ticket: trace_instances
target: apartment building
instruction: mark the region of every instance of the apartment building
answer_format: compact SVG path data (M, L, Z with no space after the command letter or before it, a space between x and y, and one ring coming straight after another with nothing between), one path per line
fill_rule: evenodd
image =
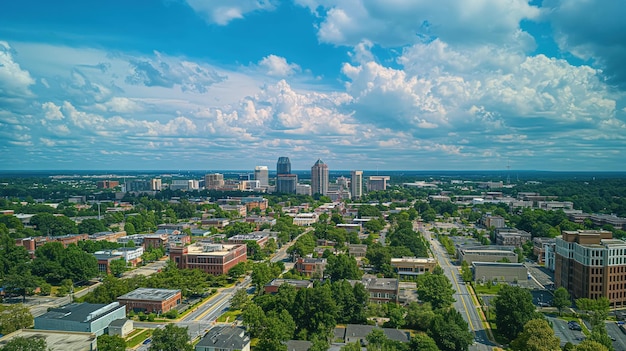
M497 228L496 231L496 245L511 246L520 247L526 242L531 240L532 238L531 234L525 231L514 228Z
M230 269L240 262L245 262L247 259L246 248L246 244L228 245L201 242L197 242L188 246L177 245L170 248L170 259L174 261L179 268L184 269L192 269L197 268L209 274L216 275L227 274Z
M612 232L599 230L580 230L576 231L563 231L561 236L556 238L555 269L555 287L563 287L567 289L574 299L581 298L587 298L596 299L600 297L605 297L609 299L612 308L619 308L626 307L626 242L612 238Z

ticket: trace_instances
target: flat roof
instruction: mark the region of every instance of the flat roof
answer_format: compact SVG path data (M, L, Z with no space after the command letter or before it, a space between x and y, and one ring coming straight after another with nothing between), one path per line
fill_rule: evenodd
M73 303L57 308L50 309L47 313L35 318L35 320L40 319L44 319L48 320L52 319L73 321L82 323L96 319L119 308L125 308L117 302L109 304Z
M118 297L118 299L131 300L141 300L160 301L164 301L169 299L177 295L181 290L171 289L142 288L138 288L133 291Z
M482 266L501 267L513 268L512 267L518 268L525 267L522 263L516 263L496 262L473 262L472 264L476 266Z
M395 262L398 263L402 262L409 263L432 263L436 262L434 258L418 257L403 257L401 258L391 258L391 262Z
M2 348L11 340L18 337L22 337L27 339L36 338L41 338L45 340L47 345L47 349L54 351L62 351L73 350L77 351L92 350L92 345L96 338L95 334L83 332L55 331L26 329L22 329L0 338L0 348Z
M231 252L234 249L242 245L239 244L207 244L197 243L192 245L187 246L188 254L200 255L215 256L225 256Z

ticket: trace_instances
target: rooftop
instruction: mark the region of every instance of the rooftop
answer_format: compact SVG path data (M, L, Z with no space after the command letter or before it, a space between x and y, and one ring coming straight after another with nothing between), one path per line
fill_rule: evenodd
M400 258L391 258L391 262L394 263L435 263L435 259L433 258L419 257L404 257Z
M84 323L98 318L120 308L125 308L117 302L112 302L114 303L108 304L73 303L57 308L50 309L48 312L36 318L37 319L53 319L71 321Z
M87 350L92 350L92 345L95 341L96 337L95 334L82 332L54 331L26 329L22 329L0 338L0 348L2 348L11 340L18 337L22 337L27 339L36 338L40 338L46 340L47 348L53 351L61 351L74 350L78 351Z
M188 254L200 255L215 256L227 256L232 250L242 245L236 244L231 245L227 244L215 244L209 243L197 242L197 243L187 246Z
M206 347L212 347L216 349L223 349L242 350L250 341L249 336L245 334L244 328L227 325L229 326L217 326L213 328L198 342L197 346Z
M472 263L474 266L495 267L512 267L519 268L526 267L521 263L516 263L496 262L474 262Z
M164 301L169 299L177 295L181 290L169 289L143 288L139 288L117 298L119 299L132 300L141 300L160 301Z

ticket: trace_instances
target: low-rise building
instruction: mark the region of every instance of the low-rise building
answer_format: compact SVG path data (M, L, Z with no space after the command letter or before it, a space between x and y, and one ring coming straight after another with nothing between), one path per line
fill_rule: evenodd
M176 246L170 248L170 259L174 261L179 268L184 269L188 268L191 269L197 268L209 274L216 275L227 274L230 269L240 262L245 262L247 259L246 248L245 244L230 245L199 242L186 246Z
M362 228L363 227L359 224L355 223L340 223L336 224L336 226L338 229L343 229L347 231L348 232L360 233Z
M494 281L511 283L515 283L526 280L528 276L528 269L521 263L512 263L490 262L473 262L472 265L474 277L474 281L479 282Z
M229 225L230 221L228 218L209 218L201 220L201 224L204 226L216 227L217 228L222 229L228 225Z
M209 330L201 340L195 345L195 351L250 351L250 337L246 333L244 328L229 325L225 326L216 326Z
M131 333L134 329L134 323L132 319L118 319L113 321L109 324L108 331L108 335L116 335L124 338Z
M484 226L486 228L501 228L505 227L505 219L501 216L493 215L490 213L486 213L488 214L483 215L480 220L480 224Z
M297 213L293 218L293 223L294 225L303 226L310 226L317 222L319 217L317 213Z
M348 254L353 257L358 258L365 257L367 252L367 245L361 244L349 244L348 247Z
M253 241L257 243L261 247L265 246L268 241L270 236L269 233L261 232L255 232L257 233L244 234L240 234L230 237L227 242L229 244L244 244L248 241Z
M537 264L545 264L546 260L546 247L551 244L554 244L556 240L554 238L536 237L533 240L533 253L537 258Z
M530 241L532 237L531 234L525 231L514 228L496 228L496 244L503 246L510 246L521 247L525 242Z
M43 339L46 343L46 350L53 351L97 351L97 338L95 334L90 332L77 332L49 330L22 329L3 336L0 335L0 349L4 349L7 343L16 338L35 339Z
M375 329L382 330L386 337L391 340L406 343L410 341L410 335L408 332L393 328L382 328L370 325L364 325L348 324L345 328L339 327L336 328L334 333L336 337L342 338L344 343L352 343L356 342L362 345L367 344L366 337Z
M403 275L410 276L414 276L428 272L432 272L437 264L436 260L434 258L418 257L404 257L400 258L391 258L391 265L401 278Z
M398 302L399 290L399 284L398 279L392 278L379 278L374 275L364 275L360 281L364 286L369 295L369 301L376 303Z
M510 262L518 262L518 255L514 252L514 248L493 246L484 246L482 247L459 248L458 251L459 262L465 261L470 265L474 262L497 262L507 260Z
M322 279L324 272L327 261L325 258L320 258L298 257L295 263L294 269L304 276L309 277L315 276Z
M126 318L126 309L117 302L106 304L73 303L57 308L50 309L48 312L34 319L34 328L44 330L53 330L75 332L86 332L93 333L97 336L104 334L112 321Z
M144 235L143 238L143 247L147 250L153 248L160 248L165 249L167 245L168 241L168 236L164 234L154 234L150 235Z
M138 288L133 291L118 297L116 301L125 306L128 312L133 311L137 312L154 313L160 314L165 313L176 307L181 303L182 297L181 290L167 289L143 288Z
M273 294L278 292L279 288L284 284L291 285L297 290L308 288L313 288L313 283L309 280L302 280L288 279L276 278L264 286L264 293L269 293Z
M114 254L110 251L104 252L106 251L102 251L92 254L96 257L98 266L98 271L107 274L111 274L110 266L113 261L123 259L123 256L120 254Z

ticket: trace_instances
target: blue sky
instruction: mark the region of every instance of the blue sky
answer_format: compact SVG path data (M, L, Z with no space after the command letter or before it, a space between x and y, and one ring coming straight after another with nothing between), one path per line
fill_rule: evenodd
M504 170L509 163L512 169L547 170L626 171L626 145L626 8L617 2L598 0L456 0L191 0L78 2L22 0L4 3L0 19L0 170L135 169L253 169L256 164L274 167L278 156L289 156L294 169L309 169L319 157L333 169L448 170Z

